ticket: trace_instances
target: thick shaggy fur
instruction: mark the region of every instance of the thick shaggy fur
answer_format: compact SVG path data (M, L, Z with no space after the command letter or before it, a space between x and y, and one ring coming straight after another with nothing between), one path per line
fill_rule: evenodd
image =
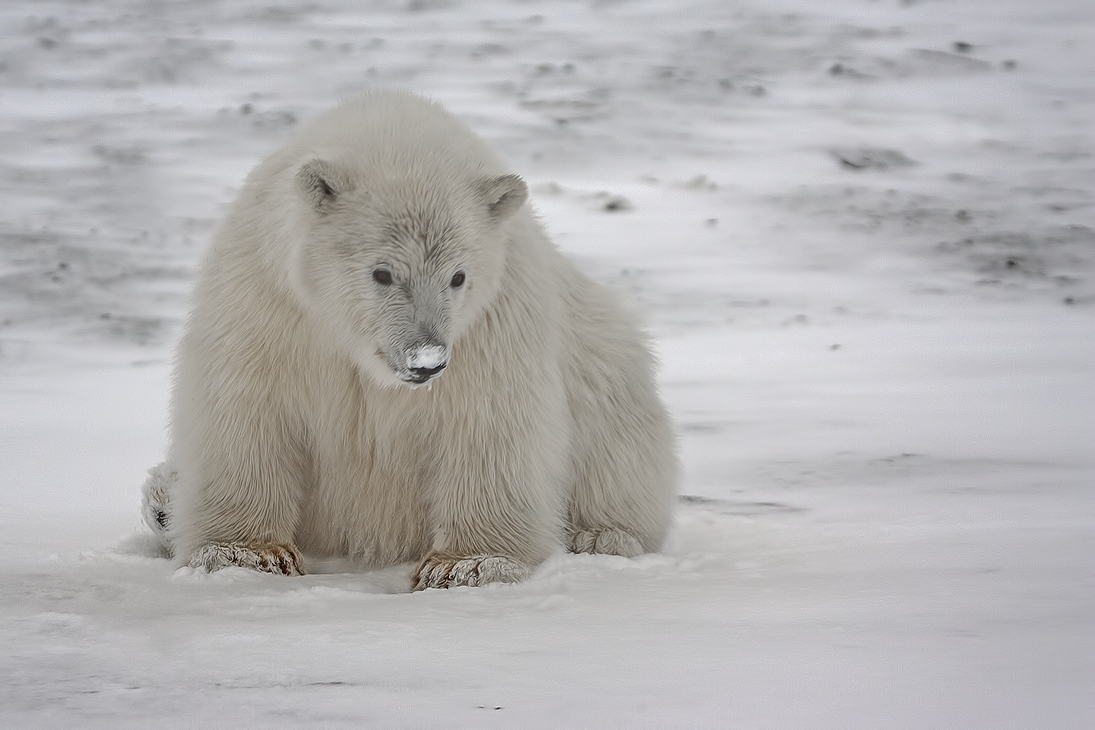
M653 381L653 364L643 336L610 293L578 272L551 244L525 203L527 190L470 131L437 105L405 92L374 91L348 101L313 122L252 172L201 263L186 330L177 351L168 460L152 471L146 492L145 516L181 561L213 570L230 564L293 575L303 571L301 554L352 556L368 567L418 561L413 583L419 588L519 580L561 545L575 551L634 555L660 548L669 526L677 469L673 434Z

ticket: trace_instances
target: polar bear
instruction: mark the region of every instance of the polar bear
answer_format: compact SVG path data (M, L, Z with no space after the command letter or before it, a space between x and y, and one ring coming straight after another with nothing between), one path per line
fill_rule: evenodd
M415 562L414 589L518 581L557 549L633 556L660 548L669 527L678 469L674 433L654 383L654 365L645 337L611 292L584 276L553 246L530 210L527 189L471 131L434 102L406 92L375 90L351 99L313 121L251 173L202 259L175 362L167 461L152 470L145 488L145 518L181 564L213 570L232 565L290 575L303 573L303 556L349 556L368 568Z

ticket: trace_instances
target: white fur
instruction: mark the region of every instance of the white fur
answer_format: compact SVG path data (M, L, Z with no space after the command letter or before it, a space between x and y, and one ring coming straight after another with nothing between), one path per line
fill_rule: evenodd
M524 202L528 191L469 130L434 103L403 92L374 91L347 101L310 124L252 172L201 263L186 329L177 351L168 460L150 479L167 520L151 520L180 560L212 569L231 564L293 574L298 549L312 555L349 555L372 567L419 559L417 588L518 580L563 543L572 550L630 555L659 549L668 528L677 471L673 434L653 381L653 363L644 338L610 292L588 280L554 248Z

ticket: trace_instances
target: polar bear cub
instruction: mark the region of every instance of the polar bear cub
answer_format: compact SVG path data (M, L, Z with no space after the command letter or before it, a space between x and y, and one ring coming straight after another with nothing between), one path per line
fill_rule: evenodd
M368 568L416 561L412 584L416 589L520 580L561 545L572 551L632 556L660 548L670 523L678 467L670 421L657 392L646 339L612 293L583 276L551 243L527 205L528 190L471 131L435 103L409 93L377 90L351 99L313 121L251 173L202 259L175 364L168 456L145 483L145 518L180 562L212 570L231 565L290 575L303 573L302 555L352 557Z

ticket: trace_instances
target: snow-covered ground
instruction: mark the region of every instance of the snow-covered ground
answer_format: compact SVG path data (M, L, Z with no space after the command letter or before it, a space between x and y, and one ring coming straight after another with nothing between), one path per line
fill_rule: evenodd
M617 1L449 0L158 3L120 0L5 0L0 10L0 724L9 727L294 726L1089 728L1095 720L1095 8L1088 0ZM636 559L559 554L522 585L408 593L407 568L370 573L331 563L293 580L232 569L211 575L176 570L155 555L138 515L138 484L163 454L170 357L198 253L247 171L306 119L350 92L375 85L407 87L441 99L498 148L533 187L535 204L559 244L596 278L622 288L647 319L661 351L663 392L680 427L685 476L676 528L665 552Z

